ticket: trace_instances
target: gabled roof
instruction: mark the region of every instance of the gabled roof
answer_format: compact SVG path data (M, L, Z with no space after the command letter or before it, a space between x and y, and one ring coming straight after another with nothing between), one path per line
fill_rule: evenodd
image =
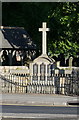
M15 49L36 49L36 45L32 42L32 40L28 34L24 29L25 28L19 27L5 27L1 26L0 31L0 48L4 48Z

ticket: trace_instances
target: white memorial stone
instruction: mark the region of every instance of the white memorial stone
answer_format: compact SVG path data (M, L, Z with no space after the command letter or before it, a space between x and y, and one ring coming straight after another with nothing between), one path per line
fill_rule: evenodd
M48 57L47 52L47 43L46 45L47 41L46 39L47 37L46 32L49 31L49 28L46 27L46 22L43 22L42 24L42 28L39 28L39 31L42 31L42 54L40 56L33 60L34 61L30 63L30 72L29 70L31 83L33 86L33 82L38 83L38 85L43 84L43 87L48 84L49 80L48 79L48 66L50 65L51 66L55 61L55 60ZM34 75L34 69L35 63L38 67L38 71L35 77ZM35 78L36 77L37 77L36 81ZM51 69L50 66L49 69Z
M70 57L69 60L69 67L73 67L72 66L73 57Z

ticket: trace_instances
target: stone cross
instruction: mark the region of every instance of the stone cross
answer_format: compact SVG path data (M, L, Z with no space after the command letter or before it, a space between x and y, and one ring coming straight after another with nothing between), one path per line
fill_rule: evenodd
M45 54L46 56L47 52L47 46L46 42L47 44L46 37L46 31L49 31L49 28L46 28L46 22L43 22L42 24L42 28L39 28L39 31L42 31L42 54Z

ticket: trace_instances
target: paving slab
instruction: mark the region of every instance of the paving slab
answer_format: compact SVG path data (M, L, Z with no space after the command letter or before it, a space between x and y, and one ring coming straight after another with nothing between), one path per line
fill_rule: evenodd
M79 116L76 115L68 115L68 114L31 114L29 113L29 114L22 114L23 113L15 114L13 113L11 114L11 113L9 114L9 113L5 113L3 114L4 118L17 118L17 119L20 119L20 118L30 118L30 119L34 119L34 118L40 118L40 119L43 118L43 119L48 118L51 119L51 118L55 119L55 118L57 118L57 120L59 120L60 118L66 118L66 120L67 120L67 118L70 118L70 119L72 118L75 119L76 118L76 119L79 120L79 119L77 119L77 118L79 118ZM61 120L62 120L62 119Z
M68 100L69 101L73 101L78 99L78 98L76 95L75 97L71 96L60 95L48 94L0 94L0 97L2 97L2 101L0 98L0 103L5 104L9 104L24 105L49 105L47 106L60 105L60 106L63 105L61 106L67 105Z

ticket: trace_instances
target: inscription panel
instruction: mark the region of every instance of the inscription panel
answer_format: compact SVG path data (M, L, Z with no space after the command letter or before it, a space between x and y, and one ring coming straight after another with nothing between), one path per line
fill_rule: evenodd
M46 67L44 63L43 62L40 66L40 80L44 81L45 79Z

